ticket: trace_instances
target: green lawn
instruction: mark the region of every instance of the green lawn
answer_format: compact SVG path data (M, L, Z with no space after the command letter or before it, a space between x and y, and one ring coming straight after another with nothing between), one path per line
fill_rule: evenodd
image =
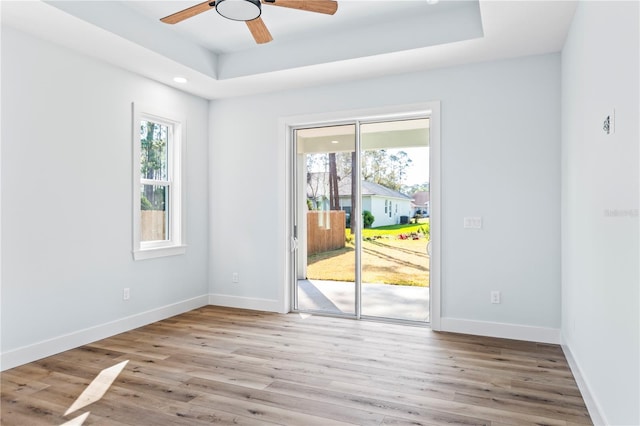
M416 224L412 223L406 224L393 225L371 228L364 228L362 231L363 238L372 238L378 236L397 236L401 234L422 233L424 231L429 232L429 218L423 218ZM345 233L348 242L352 235L350 229L346 229Z

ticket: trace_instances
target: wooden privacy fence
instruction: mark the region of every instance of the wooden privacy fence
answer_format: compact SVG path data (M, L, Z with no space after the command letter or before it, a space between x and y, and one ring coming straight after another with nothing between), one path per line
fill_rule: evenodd
M334 250L345 247L345 211L311 211L307 212L307 255L310 255L326 251Z
M166 239L165 222L165 212L157 210L141 210L141 241L159 241Z

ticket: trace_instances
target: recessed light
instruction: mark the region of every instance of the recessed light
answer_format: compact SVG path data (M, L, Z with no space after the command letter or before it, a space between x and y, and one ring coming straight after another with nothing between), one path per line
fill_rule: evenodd
M332 140L331 143L333 144L337 144L340 142L336 140Z
M175 77L173 78L174 82L184 84L185 82L186 84L188 80L184 77Z
M426 0L427 4L431 5L435 5L435 4L439 3L439 0Z

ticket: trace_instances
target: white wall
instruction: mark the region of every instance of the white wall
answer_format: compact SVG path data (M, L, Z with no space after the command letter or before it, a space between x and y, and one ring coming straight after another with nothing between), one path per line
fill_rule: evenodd
M156 319L207 302L208 222L207 140L208 128L208 102L7 28L2 27L2 234L1 345L3 369ZM162 108L182 111L187 118L187 255L135 262L132 258L132 177L131 104L134 100ZM126 302L121 299L124 286L131 288L131 299Z
M583 391L593 414L599 412L602 423L614 425L640 425L640 330L639 303L640 263L638 210L639 206L639 83L639 7L637 2L581 2L578 6L562 56L562 332L566 348L575 361L584 382ZM615 108L615 134L607 136L602 130L604 118Z
M411 217L411 201L405 199L393 198L389 198L378 196L366 196L365 198L371 199L371 212L375 219L372 227L378 227L400 224L400 216L406 216ZM385 201L391 204L391 217L389 216L389 212L385 213ZM397 213L396 210L396 205L397 207Z
M491 327L497 323L531 327L553 340L559 336L560 316L559 204L560 200L560 60L558 54L547 55L487 63L245 98L212 101L210 105L211 135L210 286L214 302L242 306L276 307L285 278L287 231L285 227L285 163L287 151L279 137L278 118L289 116L442 100L442 312L448 328ZM464 216L483 216L483 230L463 230ZM491 290L502 290L503 303L495 306L489 303ZM231 283L232 272L240 272L240 284ZM249 196L255 209L243 208Z

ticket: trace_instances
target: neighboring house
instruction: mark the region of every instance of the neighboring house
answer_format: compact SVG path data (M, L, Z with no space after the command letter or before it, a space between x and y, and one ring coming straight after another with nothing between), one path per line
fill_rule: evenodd
M412 217L415 210L412 205L411 197L373 182L362 181L362 209L370 211L375 219L372 226L376 227L399 224L402 216ZM307 198L312 201L314 209L329 210L329 182L328 173L309 173L307 180ZM338 188L340 209L351 215L351 177L339 178Z
M362 209L370 211L375 219L371 227L376 227L399 224L401 216L412 217L412 212L411 197L373 182L362 181ZM351 178L344 178L339 181L340 208L350 214L351 212Z
M419 191L414 193L412 203L412 215L419 214L426 216L430 216L430 191Z

